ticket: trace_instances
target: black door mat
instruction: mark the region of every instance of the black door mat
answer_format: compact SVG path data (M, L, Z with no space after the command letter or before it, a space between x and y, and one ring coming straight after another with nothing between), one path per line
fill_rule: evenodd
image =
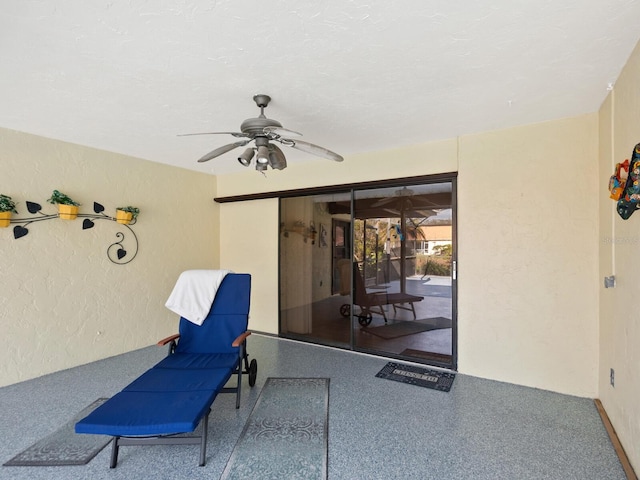
M392 362L388 362L382 370L376 374L376 377L400 382L446 392L449 392L455 378L455 374L396 363Z

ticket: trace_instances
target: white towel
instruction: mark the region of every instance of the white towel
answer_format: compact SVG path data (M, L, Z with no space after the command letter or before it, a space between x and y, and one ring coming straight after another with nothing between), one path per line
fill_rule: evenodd
M197 325L201 325L211 309L217 290L227 273L233 273L229 270L189 270L183 272L179 277L165 305L169 309L184 318Z

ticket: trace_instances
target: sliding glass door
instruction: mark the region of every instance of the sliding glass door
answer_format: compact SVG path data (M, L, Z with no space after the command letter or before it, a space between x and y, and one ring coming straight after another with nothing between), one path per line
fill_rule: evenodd
M382 188L354 188L329 194L281 198L280 225L280 334L286 337L381 355L454 368L456 363L455 274L455 178L415 184L408 182Z
M354 220L354 305L359 327L354 328L354 349L407 358L427 360L431 363L453 364L453 304L451 268L453 264L452 194L450 182L358 191L354 192L353 216Z

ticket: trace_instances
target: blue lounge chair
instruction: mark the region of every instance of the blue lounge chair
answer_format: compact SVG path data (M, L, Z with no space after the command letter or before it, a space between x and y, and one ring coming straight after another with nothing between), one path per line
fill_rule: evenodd
M250 299L251 275L229 273L224 278L217 291L210 311L200 326L180 317L179 333L162 340L157 344L167 346L170 354L76 424L75 433L113 435L110 468L116 468L119 446L154 444L200 444L199 466L205 465L209 412L218 393L236 393L236 409L240 406L242 374L247 372L249 385L254 387L257 374L257 360L249 360L246 348L246 340L250 333L247 329ZM199 424L203 424L199 435L181 436L176 435L195 431ZM234 374L238 376L235 385L227 387L227 383Z

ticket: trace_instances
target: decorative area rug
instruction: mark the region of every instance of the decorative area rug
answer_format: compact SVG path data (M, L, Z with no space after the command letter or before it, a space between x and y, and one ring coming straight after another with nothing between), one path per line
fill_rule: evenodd
M269 377L266 382L222 475L221 480L300 479L327 479L329 378L275 378Z
M456 374L422 368L409 365L398 364L393 362L389 362L381 371L376 374L376 377L428 388L446 392L450 392Z
M86 464L100 452L111 440L111 436L76 434L74 428L76 423L106 401L108 398L100 398L81 411L76 416L50 435L40 440L4 464L4 466L51 466L82 465Z
M412 321L402 321L381 326L373 327L367 327L361 329L366 332L384 339L391 339L437 329L451 328L452 324L450 319L443 317L436 317Z

